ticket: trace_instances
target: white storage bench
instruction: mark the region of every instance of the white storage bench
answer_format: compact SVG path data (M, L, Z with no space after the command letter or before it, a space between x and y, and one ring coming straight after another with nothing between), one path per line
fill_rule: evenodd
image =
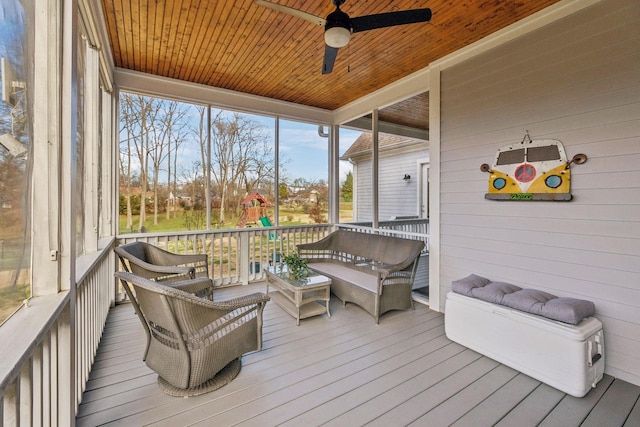
M476 351L575 397L582 397L603 378L604 366L604 340L601 322L592 316L596 310L592 302L570 298L560 298L542 291L521 288L507 283L494 282L476 275L452 282L452 291L447 294L445 313L445 331L449 339Z

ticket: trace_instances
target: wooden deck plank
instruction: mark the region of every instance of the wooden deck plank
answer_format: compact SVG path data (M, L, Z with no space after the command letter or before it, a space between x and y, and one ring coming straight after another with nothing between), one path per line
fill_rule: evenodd
M114 425L149 425L160 426L191 425L291 426L310 425L407 425L414 421L418 425L524 426L541 424L549 426L590 425L613 421L636 426L640 417L639 388L607 376L585 398L576 399L448 340L444 332L444 316L418 304L415 310L386 313L377 326L371 316L355 305L344 306L334 297L331 302L332 317L320 316L302 320L300 325L274 303L267 304L264 314L264 350L243 355L243 367L238 377L220 390L188 399L173 398L164 394L156 384L157 376L141 360L147 340L130 304L118 305L111 310L76 420L77 426ZM218 300L265 289L262 284L216 290Z
M636 402L623 427L627 427L640 426L640 400L639 398Z
M556 406L564 397L566 394L558 390L545 384L540 384L537 388L515 407L504 417L494 425L496 427L527 426L537 426Z
M466 426L473 427L480 425L494 425L502 419L516 406L534 391L541 383L526 375L520 373L502 387L489 395L486 399L482 400L479 404L456 421L451 425L458 427ZM514 425L526 425L522 423L511 424Z
M448 426L452 424L461 417L461 414L465 414L502 387L512 381L518 374L518 372L504 365L498 365L497 367L481 377L476 381L454 395L410 424L412 426L437 425ZM487 425L478 420L475 425Z
M540 424L541 427L570 426L580 425L586 418L590 412L607 390L613 381L613 378L605 376L598 384L598 388L592 389L584 398L576 398L572 396L566 395L561 401Z
M631 384L626 382L614 380L607 392L599 401L582 424L582 427L599 427L607 425L623 425L640 396L640 387Z

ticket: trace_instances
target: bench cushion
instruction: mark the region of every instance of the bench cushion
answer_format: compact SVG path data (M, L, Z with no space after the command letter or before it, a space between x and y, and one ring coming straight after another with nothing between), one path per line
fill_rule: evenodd
M567 323L576 325L585 318L595 314L595 304L590 301L566 297L559 297L540 290L530 289L523 289L517 286L501 282L492 282L488 279L473 274L467 277L452 282L452 290L457 293L489 302L509 307L514 309Z

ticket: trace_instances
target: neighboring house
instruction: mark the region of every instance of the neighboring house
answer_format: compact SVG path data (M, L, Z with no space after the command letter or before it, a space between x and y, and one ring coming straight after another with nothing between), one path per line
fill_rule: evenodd
M414 218L428 218L428 171L429 163L428 142L383 133L379 133L378 138L379 157L378 164L378 221ZM365 222L372 221L373 167L373 136L371 132L363 132L339 159L349 161L353 166L353 222ZM424 252L418 264L418 269L413 288L416 292L429 299L429 263L428 252Z
M378 139L379 153L378 176L378 216L379 220L413 217L428 218L427 199L427 170L429 162L428 142L380 133ZM353 166L353 206L354 222L371 221L373 209L372 202L373 158L372 153L373 141L372 132L364 132L345 152L339 159L350 161Z

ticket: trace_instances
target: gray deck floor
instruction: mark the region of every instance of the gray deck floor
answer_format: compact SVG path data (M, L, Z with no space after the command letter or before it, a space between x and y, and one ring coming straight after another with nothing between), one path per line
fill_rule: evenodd
M210 394L188 398L175 398L164 395L156 384L156 376L141 360L146 338L130 304L122 304L111 310L77 418L78 426L115 425L216 426L360 426L449 426L640 426L640 387L607 376L582 399L574 398L448 340L445 335L442 315L416 303L416 310L386 313L377 326L372 317L355 305L344 306L332 296L330 319L325 315L303 320L297 328L295 320L272 302L268 303L264 315L264 350L243 356L243 369L232 383ZM264 289L264 284L219 290L215 299L221 299Z

